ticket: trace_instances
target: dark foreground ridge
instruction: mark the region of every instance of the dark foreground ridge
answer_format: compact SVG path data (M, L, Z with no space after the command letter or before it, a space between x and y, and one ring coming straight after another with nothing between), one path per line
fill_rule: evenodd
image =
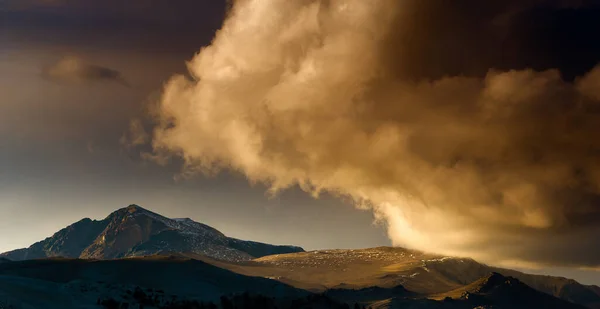
M336 309L363 308L409 308L454 309L490 308L505 309L545 308L554 309L584 309L585 307L565 301L533 289L516 279L493 273L470 284L457 291L451 291L443 299L435 300L408 290L401 286L390 288L373 287L362 289L332 289L322 293L313 293L287 285L276 280L241 275L201 261L175 256L155 256L112 260L91 260L58 258L0 263L0 304L7 308L73 309L94 308L100 309L143 308L175 309L180 308L219 308L226 309L265 308L269 309L332 308Z

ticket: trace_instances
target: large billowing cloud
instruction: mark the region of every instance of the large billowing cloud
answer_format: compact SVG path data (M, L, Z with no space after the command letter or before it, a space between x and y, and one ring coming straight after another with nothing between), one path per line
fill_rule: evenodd
M600 68L593 69L585 55L573 60L580 67L565 67L563 60L570 54L567 46L541 54L534 53L541 43L527 41L536 28L517 28L527 15L565 7L558 1L491 1L484 6L473 1L433 1L359 0L239 0L211 45L205 48L188 64L192 77L176 76L169 81L157 110L159 120L152 139L157 155L176 155L184 158L190 171L212 171L224 168L242 172L252 181L269 183L275 191L297 185L314 194L325 191L353 198L358 207L371 209L387 226L393 244L442 253L469 256L492 262L520 262L553 265L599 266L600 204ZM507 50L496 51L497 38Z

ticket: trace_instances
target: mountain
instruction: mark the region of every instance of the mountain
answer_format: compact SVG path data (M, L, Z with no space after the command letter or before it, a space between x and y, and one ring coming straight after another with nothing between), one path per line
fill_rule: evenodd
M279 246L249 241L245 241L228 237L219 231L207 225L196 222L188 218L180 219L170 219L135 205L131 205L114 212L102 220L83 219L59 231L52 236L34 244L27 248L7 252L0 255L14 261L52 257L59 257L93 259L109 259L136 256L152 255L163 252L187 252L201 254L217 259L232 261L242 261L273 254L303 252L303 248L292 246Z
M239 263L213 262L221 267L246 275L272 278L296 287L316 292L322 292L333 289L356 290L373 287L392 289L399 286L424 297L428 297L462 288L494 272L515 278L538 291L591 308L600 308L600 287L583 285L573 280L558 277L544 276L526 274L512 270L492 267L477 262L471 259L447 257L401 248L378 247L380 248L345 250L324 250L267 256Z
M381 309L412 308L445 309L520 309L542 308L549 309L584 309L585 307L566 301L536 290L528 286L517 279L510 277L506 277L498 273L491 273L459 289L437 296L442 299L412 299L395 297L376 302L372 305L372 308Z
M512 277L507 277L495 272L481 278L457 291L452 291L446 294L447 297L464 301L476 306L489 306L495 308L543 308L552 309L585 308L585 307L562 300L542 292L536 290L523 283L517 279ZM456 295L458 291L461 293L459 297L451 297L451 295Z
M460 284L465 284L473 281L481 277L490 272L495 272L500 273L505 276L510 276L518 279L529 286L537 290L560 298L575 303L581 304L591 308L600 308L600 287L591 285L584 285L574 280L562 277L558 277L526 274L515 270L493 267L479 263L471 259L466 259L444 258L428 263L428 267L438 272L446 277L451 278Z

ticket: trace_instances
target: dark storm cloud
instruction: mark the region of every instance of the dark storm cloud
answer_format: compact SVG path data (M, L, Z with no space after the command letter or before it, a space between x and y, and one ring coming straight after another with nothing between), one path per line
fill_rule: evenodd
M174 77L165 88L153 141L157 154L183 156L190 171L210 171L225 168L244 172L250 180L270 184L275 191L297 185L314 194L324 191L354 198L358 207L369 208L387 224L390 237L396 244L440 253L470 256L493 262L600 267L600 178L600 67L595 67L600 57L600 13L595 2L540 1L348 0L247 0L238 2L212 44L200 52L188 65L194 81L182 76Z
M467 0L446 1L442 0L406 0L403 5L403 11L399 13L394 31L389 43L396 47L388 50L391 62L395 62L393 70L403 76L418 79L460 75L483 76L492 68L500 70L519 69L532 69L537 70L558 69L566 79L570 80L589 71L600 59L600 5L595 1L496 0L489 1Z

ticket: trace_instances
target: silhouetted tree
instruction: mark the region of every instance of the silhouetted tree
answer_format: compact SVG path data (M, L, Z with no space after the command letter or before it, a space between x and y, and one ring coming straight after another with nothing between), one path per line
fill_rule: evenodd
M221 309L235 309L235 308L233 304L226 296L222 296L220 299L221 305Z
M113 299L109 299L101 301L101 305L106 309L119 309L120 305L120 303Z
M206 309L216 309L218 308L217 305L211 302L209 302L206 307L208 308Z

